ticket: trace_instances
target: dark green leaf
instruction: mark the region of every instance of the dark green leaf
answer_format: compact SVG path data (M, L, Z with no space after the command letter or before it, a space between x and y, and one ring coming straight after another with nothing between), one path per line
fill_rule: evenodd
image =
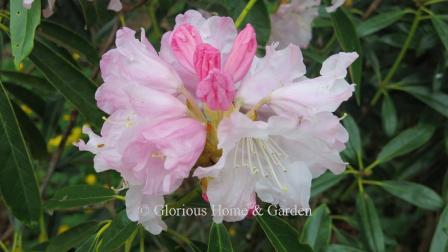
M399 134L387 143L381 150L377 158L377 162L381 163L386 162L394 158L401 156L419 148L420 147L430 140L434 132L435 128L433 125L425 124L420 124L404 131Z
M101 114L97 108L94 98L95 90L95 84L75 67L69 62L42 42L36 41L35 47L30 57L31 59L42 72L50 83L63 94L65 98L78 108L81 113L89 120L94 123L100 123Z
M17 99L21 101L21 103L25 104L34 112L39 116L42 118L45 116L45 112L46 104L44 100L39 96L33 92L24 87L7 82L4 82L4 85L7 90Z
M2 192L3 198L6 204L11 210L16 218L28 225L32 226L37 224L42 211L41 206L41 201L37 184L37 180L34 169L32 160L25 141L12 105L2 83L0 81L0 143L0 162L3 166L0 170L0 188Z
M80 246L74 251L77 252L94 252L95 250L96 234L94 234L90 236L90 237L80 244Z
M437 15L431 15L431 20L436 31L444 46L447 51L448 49L448 23L444 22L442 18Z
M30 54L33 48L35 33L35 31L40 22L41 16L41 0L35 0L32 5L32 7L28 10L23 7L23 1L10 1L10 36L11 40L12 52L14 59L14 64L18 67L21 62Z
M233 251L233 249L231 241L226 228L225 227L223 223L219 224L213 223L211 227L209 237L208 252L213 252L217 251L224 252L229 252Z
M85 29L86 29L92 26L96 21L97 16L95 8L95 4L93 1L85 0L79 0L80 5L82 10L83 16L85 23Z
M303 228L300 238L300 241L309 245L315 251L324 251L330 242L332 221L330 215L330 211L326 205L324 204L313 210L312 216L308 217Z
M402 86L398 89L408 93L427 105L436 111L440 113L446 117L448 117L448 95L444 93L440 92L431 92L429 88L421 86Z
M348 148L352 149L355 154L356 154L356 158L357 158L359 162L361 158L362 160L362 144L360 131L358 126L355 120L349 115L347 115L345 119L344 118L343 123L349 134L349 139Z
M93 64L97 64L99 60L99 56L97 50L85 39L71 30L63 26L53 22L49 21L43 21L39 29L44 37L67 49L75 51L85 55L88 60Z
M340 8L337 11L331 14L331 17L336 36L340 46L345 52L357 52L360 56L350 67L350 73L352 82L356 84L356 89L355 93L358 104L360 101L360 92L362 72L362 55L360 43L355 27L347 12L346 12Z
M313 179L311 189L311 197L315 197L320 194L334 186L344 179L344 178L348 175L344 173L337 175L336 175L330 172L327 172L315 179Z
M383 128L385 132L388 136L390 136L394 135L397 129L398 124L397 119L397 115L394 103L393 102L389 95L386 95L383 99L383 101L381 111Z
M59 252L68 251L73 248L75 248L82 244L85 241L93 234L98 230L99 226L98 222L86 222L70 229L50 240L50 242L45 252Z
M113 190L100 186L76 185L63 188L58 190L52 198L46 202L45 207L49 209L61 209L66 208L79 207L87 205L94 204L110 200L114 198L115 194Z
M357 248L346 246L347 245L332 244L327 248L326 252L362 252L365 251Z
M255 217L257 221L263 230L272 245L277 252L284 252L295 251L312 252L313 250L307 245L299 243L298 234L296 230L284 220L277 216L270 215L266 212Z
M442 198L435 192L431 189L423 185L411 182L403 181L394 181L391 180L387 181L381 181L380 186L385 190L395 196L416 206L424 209L433 210L437 210L441 209L444 205Z
M361 227L361 232L366 242L367 247L372 251L379 252L385 251L385 246L384 237L379 218L377 211L372 201L368 195L363 193L359 193L357 197L356 204L356 208L360 219Z
M362 37L372 34L380 30L389 26L402 18L405 14L409 13L409 11L407 10L392 10L394 11L385 12L372 17L358 25L356 30L359 36Z
M27 74L13 71L0 70L0 77L2 81L9 82L22 86L35 92L42 95L47 95L55 92L55 90L48 81L43 78L32 75Z
M137 224L129 220L127 216L126 211L121 211L114 219L111 224L109 228L104 232L100 247L100 251L115 251L119 249L126 241L137 229Z
M445 207L442 213L439 218L439 221L433 236L430 248L430 252L435 252L446 251L446 249L448 245L448 232L447 234L446 229L448 226L448 206L445 206Z

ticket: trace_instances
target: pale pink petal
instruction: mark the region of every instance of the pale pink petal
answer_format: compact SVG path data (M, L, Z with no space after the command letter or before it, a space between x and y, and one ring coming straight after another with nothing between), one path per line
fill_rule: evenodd
M212 69L209 73L207 77L200 82L197 87L196 95L199 99L207 104L211 109L216 110L220 110L224 111L230 108L232 104L235 94L235 89L231 77L227 74L217 69Z
M331 6L327 7L326 6L326 11L330 13L335 12L338 8L344 4L345 0L332 0L331 2Z
M323 76L330 76L336 79L341 79L346 77L347 73L347 68L358 58L358 54L355 52L348 53L342 52L339 53L331 56L324 61L321 69L320 74Z
M57 0L48 0L47 2L47 6L42 12L44 17L46 18L50 17L53 13L55 2Z
M255 31L249 23L238 35L235 40L231 51L222 70L232 76L233 81L236 82L240 81L247 73L251 65L257 49L257 43L256 38Z
M205 43L202 43L196 47L193 60L195 69L198 76L200 80L204 79L209 73L213 69L221 69L221 57L220 53L217 49L210 45Z
M27 9L30 9L32 4L34 0L23 0L23 7Z
M121 0L110 0L109 4L108 5L107 9L110 10L117 12L118 12L122 9L122 5Z

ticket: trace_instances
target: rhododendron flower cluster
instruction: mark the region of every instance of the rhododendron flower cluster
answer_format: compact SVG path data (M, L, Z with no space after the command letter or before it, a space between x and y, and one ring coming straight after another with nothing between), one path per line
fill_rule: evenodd
M307 47L312 38L312 22L319 14L318 9L321 3L321 0L291 0L290 2L279 6L275 14L271 15L271 31L270 42L275 41L280 43L281 49L291 43L293 43L303 48ZM326 7L325 10L330 13L336 11L337 8L344 4L345 0L331 0L331 6Z
M323 64L318 77L310 79L305 76L306 70L301 52L298 46L291 44L283 49L278 49L278 42L267 46L265 57L256 56L257 43L255 31L250 24L238 32L231 18L215 16L206 19L198 11L188 11L177 16L173 30L163 35L160 52L156 52L142 31L140 40L135 38L135 32L125 27L117 32L116 47L102 56L101 71L104 82L96 93L97 106L108 114L99 136L87 127L83 131L90 136L87 143L82 141L77 144L79 149L93 152L95 169L99 172L110 169L118 171L129 186L126 196L126 207L129 218L140 223L153 234L159 234L166 226L154 206L164 204L164 196L174 192L190 174L202 180L204 197L209 201L211 207L253 209L257 199L285 208L294 207L308 207L312 179L320 175L328 169L337 174L343 171L346 165L339 155L348 140L348 135L333 112L353 94L354 86L346 81L347 68L357 57L357 53L339 53L328 58ZM213 216L215 222L242 220L247 216L233 212L227 215L214 211ZM214 163L199 162L201 155L211 155ZM217 141L215 150L209 145Z

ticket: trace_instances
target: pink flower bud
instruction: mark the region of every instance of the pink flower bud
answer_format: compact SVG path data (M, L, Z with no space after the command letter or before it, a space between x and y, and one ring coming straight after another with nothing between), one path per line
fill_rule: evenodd
M235 89L231 77L227 74L218 69L212 69L207 76L198 85L196 90L196 94L199 99L207 104L211 109L216 110L227 110L232 104L233 99L235 95Z
M193 72L195 71L193 64L193 57L195 50L198 45L202 43L202 40L200 35L196 28L189 24L182 24L176 28L172 33L170 40L171 49L179 62L181 64L188 69Z
M195 51L193 60L195 69L198 76L200 80L203 80L213 68L220 69L221 67L221 56L219 50L212 46L206 43L201 43L203 44L198 45Z
M233 44L232 49L224 67L224 71L232 76L234 82L238 82L240 80L245 76L249 69L251 65L256 52L257 46L256 36L255 31L249 23L237 36Z

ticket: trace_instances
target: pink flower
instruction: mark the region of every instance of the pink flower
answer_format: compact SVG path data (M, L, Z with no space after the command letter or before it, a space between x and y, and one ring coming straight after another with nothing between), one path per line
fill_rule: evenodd
M213 110L228 110L232 104L235 92L235 84L241 80L246 74L252 63L257 47L255 32L251 25L247 25L234 39L234 29L227 29L229 31L222 35L225 42L230 43L232 37L232 49L227 53L229 46L225 44L218 38L214 38L210 39L209 32L225 28L221 31L225 32L226 28L230 23L226 19L215 17L205 20L199 13L191 11L183 15L179 15L176 19L177 23L175 29L171 32L163 36L167 39L162 40L161 56L170 61L174 68L178 70L191 91L196 93L198 99L204 102ZM216 19L220 21L213 21Z

